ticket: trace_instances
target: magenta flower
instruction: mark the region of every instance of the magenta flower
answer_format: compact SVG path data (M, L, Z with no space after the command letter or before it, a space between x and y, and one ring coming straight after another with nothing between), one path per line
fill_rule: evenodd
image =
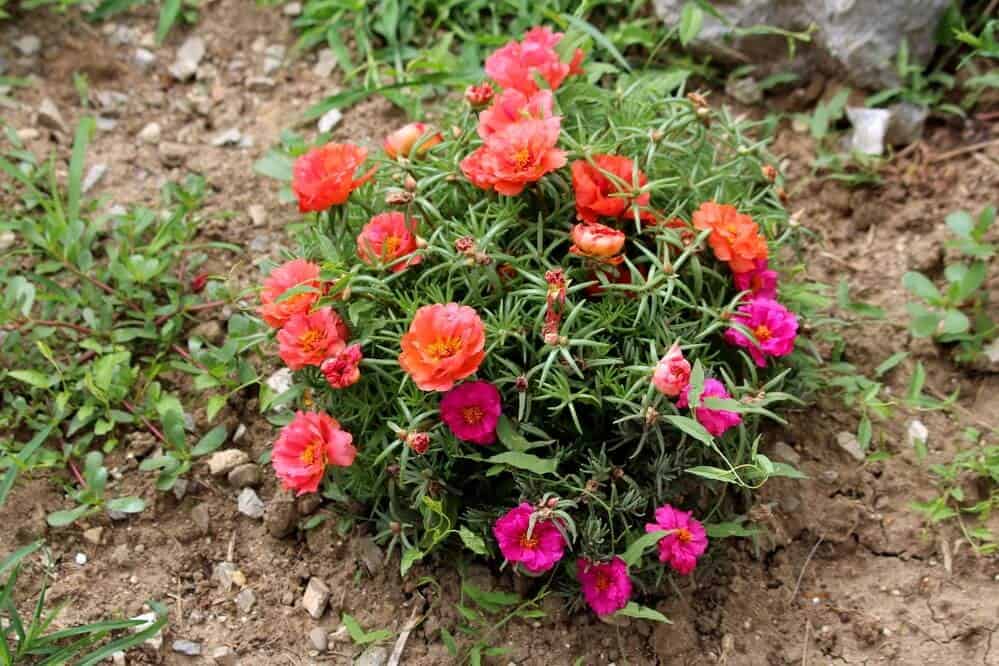
M692 517L692 512L684 512L666 504L656 510L655 515L656 522L646 524L645 528L646 532L668 531L658 543L660 561L669 564L678 574L687 575L694 570L698 559L705 551L708 545L708 540L703 525Z
M721 436L728 429L737 425L741 422L741 416L737 413L731 411L719 409L711 409L700 405L694 411L696 419L715 437ZM706 398L714 397L726 399L731 397L721 382L713 378L705 379L701 397L702 403ZM689 385L677 401L677 405L682 408L689 407Z
M723 337L730 343L747 349L758 367L766 367L766 356L782 357L792 353L797 333L798 325L796 316L775 300L768 298L756 297L741 305L733 316L733 320L749 329L756 338L755 342L737 328L728 328Z
M585 599L593 611L601 616L613 613L626 606L632 593L632 585L626 564L619 556L614 556L610 561L595 563L583 558L577 559L577 574Z
M544 572L550 569L563 557L566 544L564 536L552 520L536 520L532 530L530 524L534 509L529 503L524 502L498 519L493 526L493 532L499 544L501 552L507 561L520 564L526 571L535 574Z
M491 383L479 380L461 384L447 392L441 401L440 408L441 417L458 439L482 445L489 445L496 441L496 428L501 412L500 392Z
M750 291L753 297L776 298L778 277L777 272L768 268L768 262L765 258L755 260L755 267L750 271L739 273L734 273L734 282L737 289L741 291Z

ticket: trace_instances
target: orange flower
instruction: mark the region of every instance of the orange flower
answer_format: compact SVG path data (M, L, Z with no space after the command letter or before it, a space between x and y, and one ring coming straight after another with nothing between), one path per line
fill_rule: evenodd
M328 358L336 355L345 348L345 342L349 334L346 325L337 313L327 306L310 313L302 313L292 316L276 335L279 345L279 355L291 370L298 370L307 366L320 366Z
M603 263L618 264L624 260L619 254L623 249L626 238L625 234L620 231L599 223L592 224L575 224L569 235L573 243L570 249L571 253L591 258Z
M320 272L319 266L303 259L294 259L273 270L264 282L261 294L261 305L259 312L266 323L272 327L281 328L291 316L301 313L308 313L321 294L321 290L319 278ZM286 291L300 286L304 290L287 298L281 298Z
M765 259L769 256L766 240L760 232L757 224L749 215L740 214L732 205L704 202L693 216L694 227L699 230L710 229L709 243L718 259L729 263L731 270L737 273L742 273L754 270L757 259Z
M546 174L564 166L566 162L566 153L555 147L559 137L560 117L555 117L544 120L529 119L509 124L488 138L485 144L461 162L461 169L473 184L485 190L494 189L501 194L512 196L518 195L528 183L536 182Z
M388 135L383 142L383 147L388 156L394 159L400 156L409 157L411 152L420 139L427 134L430 128L425 123L415 122L406 125ZM421 156L445 139L438 131L425 139L420 145L416 155Z
M646 184L648 179L642 171L637 171L637 180L633 180L635 174L633 161L623 156L602 154L593 156L593 164L584 160L575 161L572 165L572 180L576 201L577 219L592 223L597 222L599 217L627 218L632 215L632 206L648 207L650 195L647 191L637 196L628 196ZM641 219L655 219L649 211L642 211L640 215Z
M408 332L401 337L402 352L398 358L401 368L410 375L418 387L425 391L448 391L458 381L476 372L484 357L485 329L482 321L473 308L455 303L423 306L416 312Z
M416 221L406 219L402 212L389 212L375 215L363 228L357 239L357 249L359 258L366 264L373 265L380 263L390 264L392 272L400 272L409 266L419 264L422 260L421 256L415 255L404 261L395 261L417 251Z
M322 147L313 149L298 158L294 163L292 187L299 202L299 212L321 211L346 202L351 192L369 180L377 167L373 167L359 178L355 178L355 174L367 158L367 150L354 144L331 143Z

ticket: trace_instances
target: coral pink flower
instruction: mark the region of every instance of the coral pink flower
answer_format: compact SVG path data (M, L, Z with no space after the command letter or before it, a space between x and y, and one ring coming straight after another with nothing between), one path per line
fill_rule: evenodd
M750 291L753 297L776 298L778 277L777 272L768 268L768 261L764 259L757 259L753 269L746 272L734 273L733 277L736 288L742 291Z
M570 238L574 244L569 248L571 253L594 259L603 263L618 264L624 260L619 254L625 245L626 235L620 231L599 223L575 224L570 233Z
M413 452L419 455L425 454L429 448L430 442L430 437L428 433L424 432L418 432L414 433L409 433L406 437L406 442Z
M412 150L419 140L431 131L427 124L419 122L414 122L406 125L388 135L383 142L383 147L388 156L393 159L400 156L409 157ZM443 142L444 138L440 133L436 132L427 137L420 145L416 155L421 156L438 144Z
M732 320L748 328L756 338L755 342L737 328L729 328L723 336L729 343L746 348L758 367L766 367L766 356L782 357L790 354L793 350L798 328L798 324L796 316L779 303L769 298L757 297L742 304L733 316Z
M731 270L735 273L752 271L756 265L756 260L768 258L768 246L765 238L760 232L758 225L750 216L738 213L737 209L729 204L722 205L712 202L704 202L695 213L692 219L694 227L699 230L710 229L709 243L718 259L729 263Z
M400 272L408 267L421 263L423 257L413 254L418 248L416 232L417 220L408 219L400 212L388 212L375 215L363 228L356 241L358 256L365 263L370 265L391 264L391 272ZM414 255L403 261L396 261L408 255Z
M290 317L296 314L308 312L321 295L320 279L320 267L303 259L294 259L273 270L263 284L259 313L267 324L275 328L281 328ZM280 298L286 291L298 287L309 288L284 299Z
M501 403L500 394L494 385L486 381L479 380L461 384L448 391L441 400L440 409L441 417L458 439L482 445L494 444L496 438L496 429L501 413Z
M298 370L307 366L319 366L328 358L337 354L344 349L348 333L345 323L335 311L328 307L324 307L312 312L293 315L277 333L277 338L279 345L279 356L291 370Z
M329 385L335 389L343 389L355 384L360 378L360 372L359 365L363 358L363 353L359 344L353 344L341 350L335 355L323 361L320 367Z
M719 409L711 409L700 405L694 411L696 419L711 434L716 437L720 436L730 428L738 425L741 421L741 415L731 411ZM702 403L707 398L714 397L726 399L731 397L721 382L712 378L704 380L703 390L701 396ZM689 407L689 399L690 385L681 393L676 405L683 408Z
M370 180L377 167L373 167L359 178L355 178L356 173L367 157L367 150L354 144L331 143L321 147L313 149L296 159L293 168L292 188L299 202L299 212L321 211L346 202L351 192Z
M566 543L563 534L552 520L536 519L532 530L530 524L534 509L530 504L525 502L512 509L496 521L492 531L507 562L519 563L528 573L538 574L549 570L563 558Z
M632 591L632 585L626 564L619 556L614 556L610 561L595 563L582 557L577 560L577 574L585 599L593 611L599 615L611 614L625 607L629 601Z
M691 365L684 357L679 346L675 341L667 352L658 363L655 368L652 381L656 388L665 395L671 397L677 397L688 386L691 370Z
M635 192L649 181L642 171L635 172L633 161L623 156L602 154L593 156L593 164L585 160L576 160L571 166L573 187L576 200L577 219L590 223L596 223L600 217L629 218L635 205L642 208L649 206L650 194L645 192L636 196L625 196ZM642 211L639 218L650 222L656 218L648 211Z
M467 377L476 371L484 358L485 329L482 321L473 308L455 303L422 306L416 313L408 332L402 336L401 343L402 351L398 358L401 368L410 375L418 387L425 391L449 391L457 381Z
M660 562L668 563L678 574L689 575L696 566L698 558L704 553L708 545L708 539L702 523L692 517L692 513L678 510L667 504L657 509L655 513L656 522L646 524L645 530L650 533L664 530L668 532L658 543Z
M293 421L282 429L274 445L271 458L273 466L285 489L294 490L300 495L309 492L316 492L328 465L348 467L353 463L356 453L351 434L343 430L335 419L324 413L298 411Z
M512 196L518 195L527 184L537 181L546 174L564 166L567 160L565 152L555 147L558 141L560 121L553 124L554 118L546 120L529 119L510 124L489 137L485 144L463 160L460 165L463 172L474 185L486 190L494 189L501 194Z
M522 42L511 41L488 57L485 63L485 72L502 87L508 89L516 89L528 95L539 90L535 75L547 82L549 89L556 90L569 75L582 73L581 64L583 57L583 52L577 48L570 63L563 63L554 47L563 39L563 33L556 33L547 27L535 27L526 33Z
M527 95L515 89L508 89L503 92L493 105L479 114L478 134L481 138L486 139L512 124L530 119L545 120L547 125L557 133L560 129L561 117L553 115L553 96L551 92L546 90L536 92L532 95Z
M494 96L494 90L491 84L486 82L469 86L465 92L465 100L472 108L481 108L487 106L492 100Z

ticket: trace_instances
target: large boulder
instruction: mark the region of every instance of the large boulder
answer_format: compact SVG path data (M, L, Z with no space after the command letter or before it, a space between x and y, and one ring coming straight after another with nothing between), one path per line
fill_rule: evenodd
M844 77L856 86L878 89L897 85L900 81L894 65L903 39L909 44L910 61L925 65L935 49L934 32L951 0L713 0L712 4L726 19L727 25L705 12L703 27L694 45L726 61L766 65L768 73L791 66L788 59L781 60L777 54L788 54L785 37L772 34L737 35L734 29L767 26L798 32L806 31L814 24L811 43L797 43L794 68L817 67L826 73ZM657 15L669 26L677 25L686 0L654 0Z

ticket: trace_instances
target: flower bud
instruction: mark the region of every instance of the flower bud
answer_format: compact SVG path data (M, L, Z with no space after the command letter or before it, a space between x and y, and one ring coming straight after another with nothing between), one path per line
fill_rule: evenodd
M494 96L494 90L489 82L484 82L480 84L469 86L466 90L464 96L467 103L473 108L481 108L487 106L492 100Z
M391 190L386 193L385 200L386 204L391 205L405 205L410 203L413 201L414 197L412 193L407 191Z
M570 233L570 237L573 243L570 249L571 253L584 256L604 262L615 264L624 260L618 255L624 248L626 237L623 232L599 223L575 224Z
M415 432L417 433L412 433L407 436L407 443L411 450L418 455L422 455L427 452L430 442L430 437L428 433L424 432Z
M776 181L777 175L777 170L773 166L769 165L764 165L761 169L762 174L765 179L772 183Z
M190 284L190 290L194 293L200 293L205 287L209 277L209 273L200 273L191 279Z
M454 242L455 250L460 253L468 255L474 253L476 246L474 239L468 236L458 238Z
M423 136L432 131L426 124L417 122L408 124L389 134L383 142L383 147L389 158L409 157L413 149ZM436 132L422 142L415 157L421 156L434 146L442 142L445 138L438 132Z
M402 532L402 526L399 522L395 521L391 521L389 524L389 529L392 533L397 535Z
M404 186L406 190L410 192L414 192L417 188L417 182L413 176L407 174L407 175L404 181Z
M515 388L517 391L522 393L528 391L528 381L525 375L521 375L516 378L515 383Z

